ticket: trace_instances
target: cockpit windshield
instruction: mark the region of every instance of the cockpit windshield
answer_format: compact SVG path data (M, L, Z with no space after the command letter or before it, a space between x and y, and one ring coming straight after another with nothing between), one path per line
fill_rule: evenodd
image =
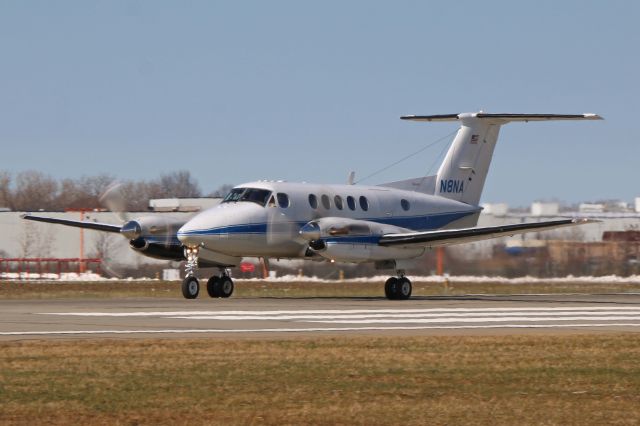
M256 203L262 206L265 206L271 194L271 191L263 189L249 188L234 188L224 199L221 203L238 202L247 201Z

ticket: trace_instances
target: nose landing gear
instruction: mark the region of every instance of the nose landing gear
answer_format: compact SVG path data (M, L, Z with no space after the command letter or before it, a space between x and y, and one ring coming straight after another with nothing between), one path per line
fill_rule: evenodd
M185 252L186 261L185 270L186 276L182 283L182 294L187 299L194 299L198 297L200 289L200 285L195 273L198 267L198 259L199 247L186 247ZM234 285L233 281L230 277L227 269L220 268L220 275L211 277L207 282L206 288L209 296L213 298L229 298L233 293L234 289Z
M406 300L410 298L412 293L412 284L410 280L404 276L404 271L398 270L398 277L392 277L388 279L385 283L385 296L390 300Z
M182 294L187 299L194 299L198 296L200 287L198 279L194 276L198 266L198 255L199 247L187 247L185 250L185 255L187 259L185 270L186 276L182 283Z

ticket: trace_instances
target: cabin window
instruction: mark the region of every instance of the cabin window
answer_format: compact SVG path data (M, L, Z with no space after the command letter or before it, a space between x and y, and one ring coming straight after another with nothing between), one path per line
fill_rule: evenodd
M401 202L401 206L404 211L408 211L410 208L410 204L408 200L404 199L402 199Z
M284 193L277 193L277 196L278 204L281 208L285 208L289 207L290 203L288 195Z
M343 208L343 200L341 196L337 195L334 198L334 203L336 207L338 210L342 210Z
M347 204L350 210L355 211L356 207L356 205L354 197L350 196L348 196L346 200L347 200Z
M312 207L310 208L317 209L318 207L318 203L317 198L315 194L309 194L308 198L309 204Z
M359 198L359 202L360 206L363 211L368 211L369 205L368 199L364 196L360 196Z
M328 210L332 207L331 206L330 200L328 195L324 194L321 197L321 201L324 208Z

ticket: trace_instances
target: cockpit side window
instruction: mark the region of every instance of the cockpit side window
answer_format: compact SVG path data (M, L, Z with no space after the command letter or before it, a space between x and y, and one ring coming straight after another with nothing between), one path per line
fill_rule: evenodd
M281 208L285 208L289 207L290 203L288 195L284 193L277 193L277 196L278 204Z
M256 203L264 207L271 193L270 191L262 189L256 189L248 188L243 194L240 201L248 201Z

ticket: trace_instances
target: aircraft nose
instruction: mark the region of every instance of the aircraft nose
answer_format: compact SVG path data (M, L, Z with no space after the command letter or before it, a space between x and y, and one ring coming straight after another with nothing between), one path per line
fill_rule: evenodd
M193 221L189 221L179 229L177 233L177 237L182 244L189 247L195 246L199 245L202 241L198 231L192 222Z

